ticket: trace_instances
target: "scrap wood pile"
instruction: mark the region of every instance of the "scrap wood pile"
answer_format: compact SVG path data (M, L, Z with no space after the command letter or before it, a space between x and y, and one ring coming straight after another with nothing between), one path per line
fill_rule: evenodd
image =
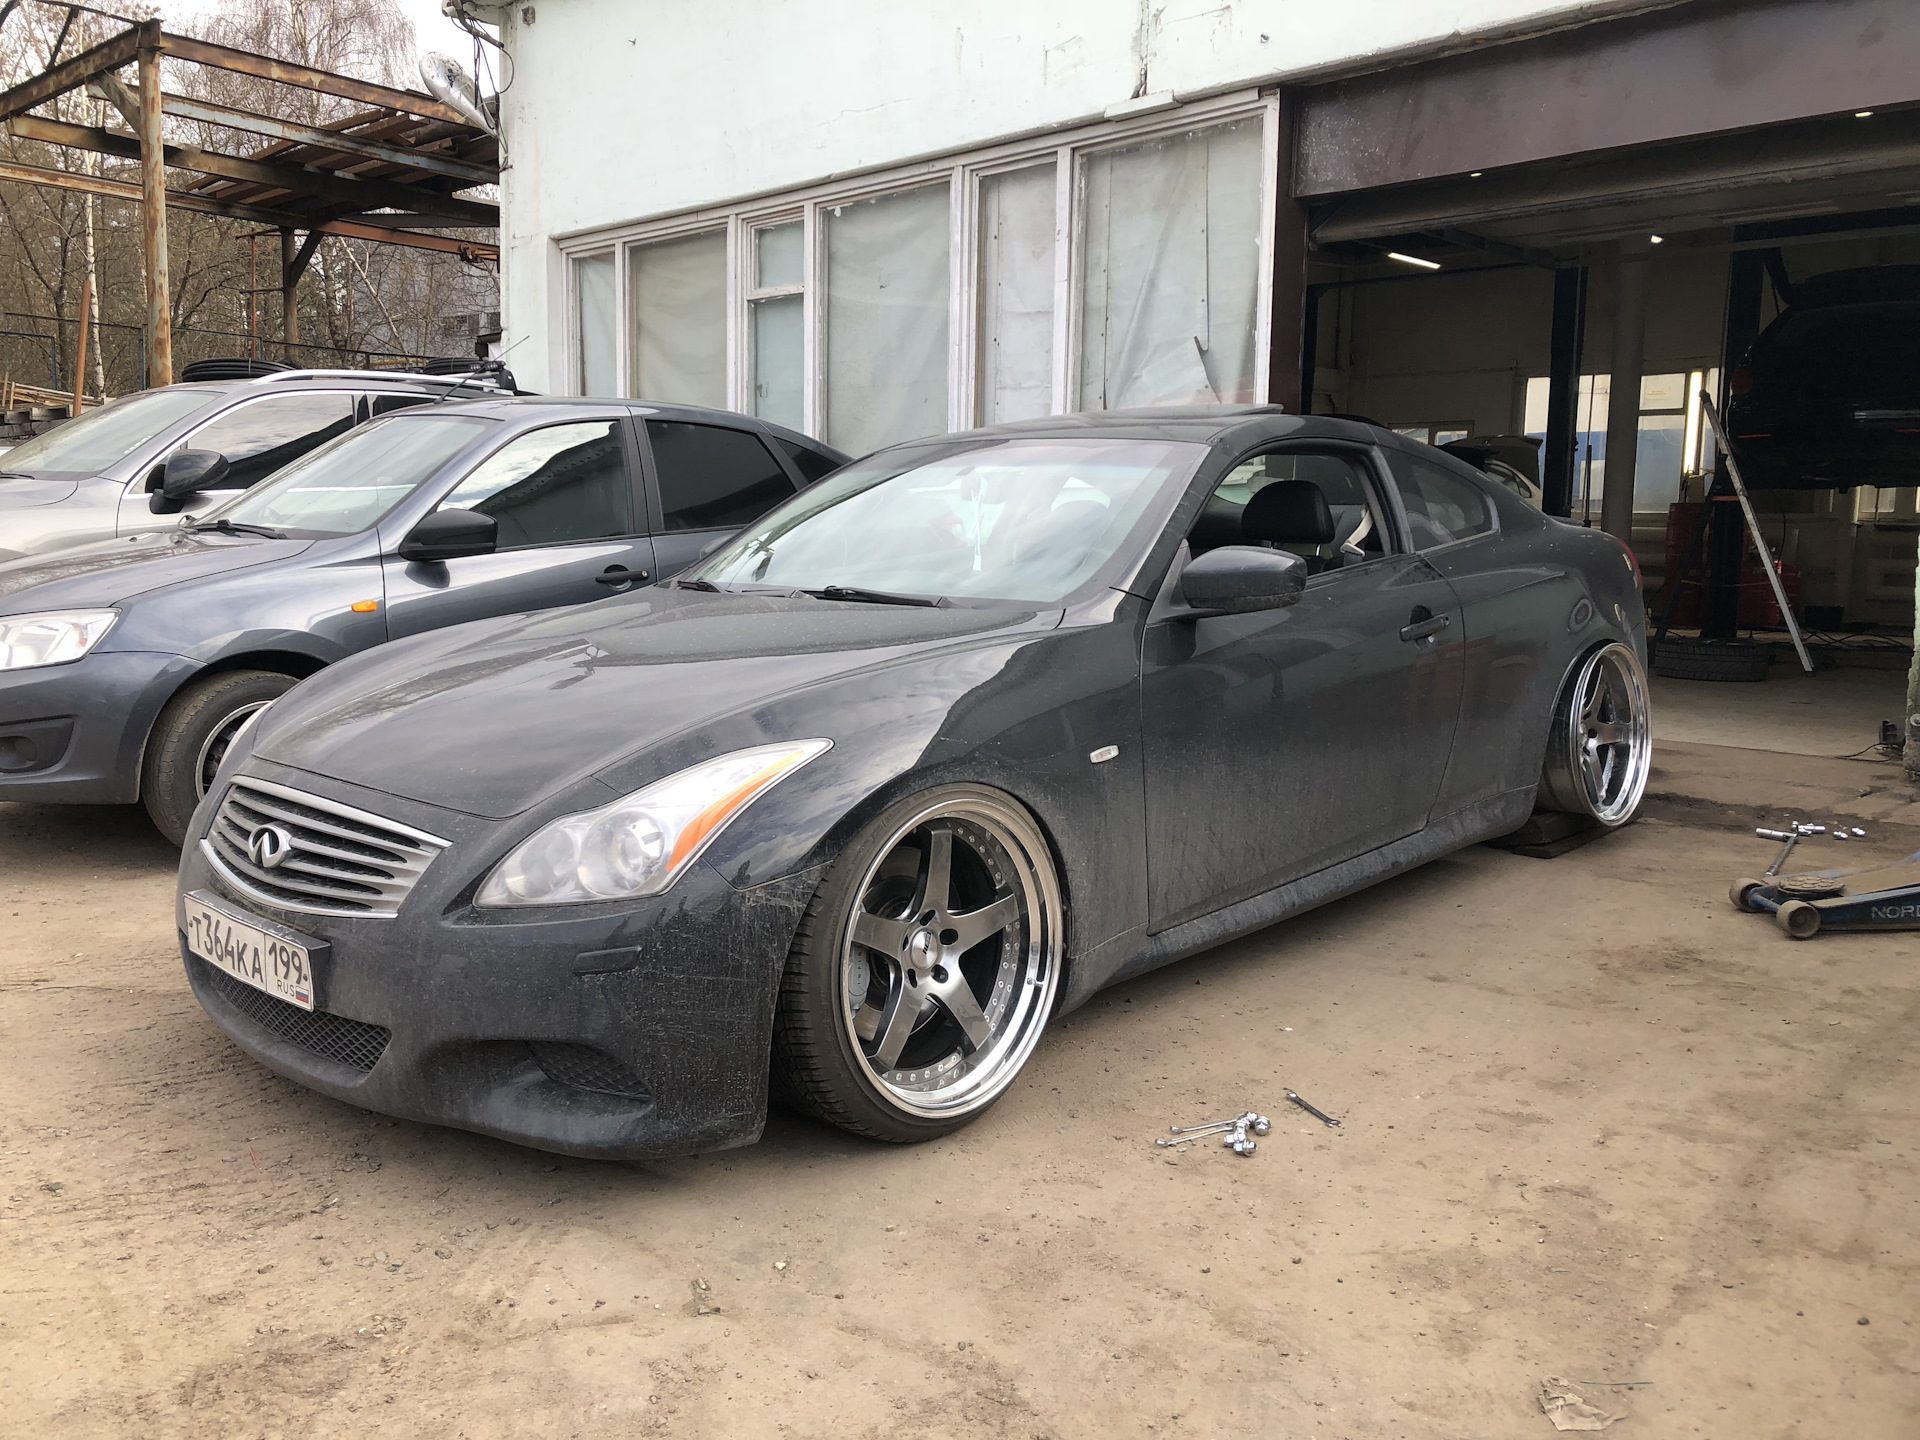
M18 382L8 376L0 380L0 440L18 442L70 417L73 394Z

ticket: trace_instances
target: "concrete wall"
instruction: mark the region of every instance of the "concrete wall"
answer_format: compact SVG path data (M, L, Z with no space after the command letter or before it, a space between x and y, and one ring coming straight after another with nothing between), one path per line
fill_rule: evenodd
M1376 63L1403 52L1417 53L1643 5L1646 0L1369 0L1363 4L1310 4L1289 0L958 0L935 6L872 0L517 0L503 11L513 79L502 97L508 161L503 177L503 301L505 336L516 372L531 388L552 388L566 375L559 303L565 288L553 237L685 209L1092 119L1138 95L1190 95Z

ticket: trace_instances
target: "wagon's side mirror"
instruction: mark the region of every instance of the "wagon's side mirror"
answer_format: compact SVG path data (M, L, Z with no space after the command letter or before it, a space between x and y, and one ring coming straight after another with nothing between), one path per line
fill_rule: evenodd
M1179 578L1181 599L1198 614L1242 614L1282 608L1298 602L1305 588L1308 568L1304 558L1287 551L1248 546L1223 546L1209 550L1186 565Z
M473 511L455 508L435 511L419 521L401 542L396 552L400 558L412 562L435 562L493 553L497 547L498 524L494 517Z
M229 461L222 453L204 450L182 449L174 453L165 463L160 488L151 495L149 509L156 514L178 513L193 495L218 487L228 476L230 469Z

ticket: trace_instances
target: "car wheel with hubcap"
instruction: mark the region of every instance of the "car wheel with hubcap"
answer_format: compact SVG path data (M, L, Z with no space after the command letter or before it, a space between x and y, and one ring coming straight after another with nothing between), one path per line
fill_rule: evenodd
M894 804L861 829L829 870L797 931L782 984L774 1035L774 1078L788 1099L816 1117L870 1138L905 1143L943 1135L974 1119L1008 1089L1033 1051L1058 999L1065 949L1065 905L1048 846L1031 816L1012 798L983 786L950 784Z
M1541 808L1584 816L1610 829L1633 818L1644 794L1651 765L1651 727L1647 680L1639 658L1629 646L1615 641L1594 651L1575 667L1556 704L1539 791Z
M142 768L141 799L156 827L174 844L184 844L191 818L237 736L297 681L294 677L268 671L238 670L217 673L187 685L166 704L150 736Z

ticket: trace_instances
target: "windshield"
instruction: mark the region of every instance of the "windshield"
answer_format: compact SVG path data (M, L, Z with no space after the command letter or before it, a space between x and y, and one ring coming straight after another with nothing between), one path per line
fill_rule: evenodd
M0 472L73 472L93 474L113 465L177 421L221 398L216 391L171 388L152 390L117 399L62 424L7 451L0 459Z
M967 441L884 452L835 473L776 510L685 576L721 587L766 586L816 591L842 587L926 597L993 599L1047 605L1060 603L1091 582L1112 583L1114 563L1154 499L1182 485L1207 451L1202 445L1148 440L1020 439Z
M201 521L264 526L302 536L350 535L366 530L495 422L468 416L402 414L368 423L303 456L222 507L206 512Z

